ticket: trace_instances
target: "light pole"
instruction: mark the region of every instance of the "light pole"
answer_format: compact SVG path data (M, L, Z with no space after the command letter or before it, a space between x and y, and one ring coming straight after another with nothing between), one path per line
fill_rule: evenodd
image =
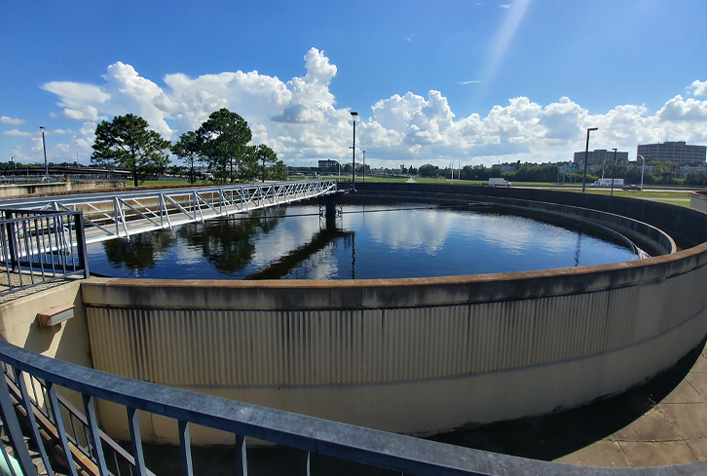
M613 164L612 173L611 192L611 196L613 196L614 182L616 164L617 154L617 148L613 148L614 153Z
M40 129L42 133L43 143L44 154L45 166L45 176L47 183L48 181L48 165L46 147L45 136L45 132L46 128L44 126L40 126Z
M642 160L643 161L642 168L641 185L640 190L643 191L644 178L645 166L645 158L641 155L639 153L638 158L639 156Z
M78 145L77 141L75 141L76 157L77 166L78 165L80 165L78 151Z
M585 151L584 165L584 169L582 187L582 193L585 193L586 175L587 171L588 151L590 132L598 130L598 128L594 127L596 128L588 128L587 131Z
M363 158L363 169L362 171L363 183L365 183L365 155L366 151L364 150L362 150Z
M355 149L356 127L356 121L358 117L358 112L350 112L353 124L353 136L352 159L352 191L356 192L355 185L355 170L356 169L355 162Z

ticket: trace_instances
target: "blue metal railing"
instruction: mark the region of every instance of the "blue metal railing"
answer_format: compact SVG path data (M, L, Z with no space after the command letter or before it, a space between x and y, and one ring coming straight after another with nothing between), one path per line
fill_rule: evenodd
M189 424L196 424L234 434L233 471L236 475L247 475L246 437L255 438L296 449L300 452L299 474L310 475L311 454L319 454L395 471L408 475L621 475L690 475L707 474L707 461L673 466L645 468L604 468L575 466L497 454L434 442L281 411L134 380L55 360L14 346L0 340L0 361L7 366L9 375L24 372L44 381L52 408L57 408L55 403L57 385L79 392L83 396L89 439L92 443L92 457L99 474L108 475L94 408L94 399L99 398L124 406L131 436L131 453L134 458L134 474L146 475L137 415L138 410L174 419L178 424L183 475L193 475L189 432ZM0 415L14 453L26 475L36 475L20 428L6 379L0 379ZM70 444L60 413L54 412L62 450L69 465L69 474L76 474L76 464L70 452ZM24 405L26 388L17 404Z
M64 397L56 391L52 393L46 382L29 374L3 366L12 402L24 422L25 433L31 433L35 441L44 440L44 445L36 445L36 452L47 475L58 470L63 472L69 470L62 461L53 469L47 449L59 443L58 426L56 419L57 413L63 418L67 441L79 470L86 474L98 474L94 456L96 444L91 437L89 420ZM131 475L135 473L135 460L128 452L103 432L99 431L100 442L108 471L115 476ZM8 451L3 453L7 461ZM154 476L151 472L147 471L147 476ZM51 406L56 405L58 412Z
M0 221L0 296L73 275L90 276L86 256L86 245L82 212L25 210L1 209L4 216Z

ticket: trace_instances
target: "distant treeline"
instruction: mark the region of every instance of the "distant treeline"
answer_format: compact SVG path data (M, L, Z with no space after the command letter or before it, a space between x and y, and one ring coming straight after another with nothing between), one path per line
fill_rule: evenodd
M504 178L512 182L539 182L554 183L560 181L569 182L582 182L582 167L577 168L575 173L564 173L566 164L548 163L518 163L512 164L505 164L507 168L515 166L515 170L506 171L501 168L487 167L483 165L464 166L461 170L454 168L454 179L486 181L490 178ZM647 165L655 166L655 171L646 170L643 179L644 184L668 184L707 185L707 178L703 172L689 172L684 179L678 178L679 172L678 167L667 161L646 161ZM614 172L613 164L607 163L603 171L604 178L622 178L627 184L641 184L642 167L633 165L617 165ZM428 178L452 178L452 168L443 168L430 164L425 164L416 169L411 167L403 172ZM586 182L593 182L602 177L602 169L592 169L587 171Z

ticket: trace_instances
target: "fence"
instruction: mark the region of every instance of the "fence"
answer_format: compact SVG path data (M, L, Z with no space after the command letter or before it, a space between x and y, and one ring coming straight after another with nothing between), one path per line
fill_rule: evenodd
M23 384L22 374L28 374L44 382L51 409L61 408L56 400L56 385L82 393L86 413L87 438L90 443L90 464L80 463L60 412L52 410L56 429L55 444L63 456L68 467L66 473L74 475L92 465L101 476L113 474L107 463L94 407L95 399L103 399L124 406L131 433L130 454L122 460L127 461L133 474L149 476L144 461L137 410L172 419L179 432L182 475L193 475L189 425L195 424L232 433L234 438L233 474L247 475L247 454L245 438L250 437L297 449L300 456L295 473L310 476L312 454L319 454L411 475L518 475L539 474L572 476L685 475L706 474L707 462L661 467L633 468L603 468L566 465L474 450L291 413L116 376L49 358L0 341L0 360L5 366L6 375L18 378L0 378L0 412L10 447L25 475L37 475L28 450L29 443L41 446L38 424L30 420L29 437L25 442L17 415L34 414L27 386ZM0 444L4 457L9 453L4 444ZM10 392L17 382L19 393Z
M0 220L0 296L70 276L77 275L90 276L86 255L86 247L82 212L66 212L3 209L4 218Z
M123 174L66 174L64 175L51 175L47 176L41 175L0 175L0 185L44 184L57 183L64 183L68 181L72 182L85 181L125 181L130 178Z

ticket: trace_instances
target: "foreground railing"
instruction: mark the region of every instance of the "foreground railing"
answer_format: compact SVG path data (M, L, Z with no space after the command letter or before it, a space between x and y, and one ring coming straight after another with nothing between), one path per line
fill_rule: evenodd
M6 209L1 211L4 216L0 221L0 296L73 275L88 277L89 271L87 262L82 212L62 212Z
M59 467L52 467L47 449L59 443L60 438L58 430L60 423L57 419L57 415L61 416L66 434L66 440L77 468L84 474L100 474L94 458L95 452L94 442L91 436L90 423L85 415L60 394L51 390L51 384L47 385L45 381L18 370L3 365L3 368L12 402L24 425L25 433L31 433L35 441L43 440L44 444L35 447L40 461L44 470L41 474L51 474L55 472L71 472L64 462L60 462ZM134 474L135 464L134 458L116 442L99 430L100 441L107 468L110 473L117 476ZM4 460L12 460L6 448L2 448ZM154 476L151 472L147 471L147 476Z
M458 447L276 410L129 379L58 361L14 346L0 340L0 362L6 364L8 375L18 375L17 381L22 383L22 372L44 381L51 408L58 408L56 389L57 385L82 393L85 406L89 439L92 449L92 460L101 475L110 475L103 451L93 399L103 399L124 406L131 436L130 446L134 462L134 474L146 475L137 412L139 410L173 419L179 432L181 460L184 476L193 474L189 428L192 423L232 433L234 437L233 474L247 475L246 437L255 438L300 450L300 462L295 471L303 475L310 475L312 454L319 454L412 475L633 475L694 475L707 473L707 462L652 468L609 468L583 467L533 460ZM36 475L16 413L7 379L0 379L0 415L10 443L25 475ZM69 474L78 474L76 463L60 412L55 412L59 446L67 462ZM26 387L17 403L28 413ZM38 440L36 422L31 422L30 439Z

